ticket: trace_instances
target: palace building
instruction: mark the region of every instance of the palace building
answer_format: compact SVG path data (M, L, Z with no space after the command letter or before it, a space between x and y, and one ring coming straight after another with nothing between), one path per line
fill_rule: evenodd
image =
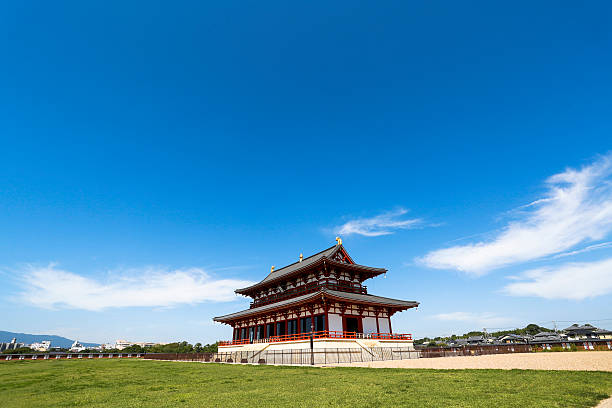
M313 347L320 348L399 347L412 348L412 336L408 334L397 334L392 331L391 317L397 312L418 307L418 302L393 299L369 294L364 282L387 272L384 268L369 267L355 263L342 244L341 238L336 238L337 244L305 259L301 254L298 261L282 268L276 269L272 266L270 273L261 282L234 292L253 298L249 309L214 318L215 321L233 326L233 340L219 342L219 351L268 350L292 348L296 349Z

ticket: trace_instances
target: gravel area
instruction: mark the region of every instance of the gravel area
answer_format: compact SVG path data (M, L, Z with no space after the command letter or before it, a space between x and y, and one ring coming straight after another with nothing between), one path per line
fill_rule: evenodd
M380 361L360 363L338 364L342 366L350 366L380 368L420 368L443 369L524 369L549 370L612 371L612 351L586 351L584 352L552 352L507 354L430 358L403 360Z

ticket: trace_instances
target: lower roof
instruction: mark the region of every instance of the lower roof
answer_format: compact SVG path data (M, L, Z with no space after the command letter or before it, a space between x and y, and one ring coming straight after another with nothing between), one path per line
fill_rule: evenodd
M223 316L215 317L213 320L221 322L227 322L241 318L259 314L263 312L280 309L306 302L313 299L323 296L326 298L341 300L346 300L362 304L366 304L391 307L403 310L418 306L420 302L412 301L407 301L395 299L372 295L337 291L326 288L321 289L311 293L270 304L237 312Z

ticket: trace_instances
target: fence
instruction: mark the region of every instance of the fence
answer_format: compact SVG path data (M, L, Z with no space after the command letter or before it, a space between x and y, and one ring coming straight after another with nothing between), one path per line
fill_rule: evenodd
M568 348L570 343L564 343L491 345L417 349L381 347L368 349L360 348L341 348L309 349L272 350L207 353L152 353L148 354L126 353L83 353L79 354L67 353L43 354L0 354L0 361L21 360L44 360L130 358L141 358L155 360L173 360L206 362L292 365L319 365L423 358L449 357L456 356L474 356L492 354L523 353L546 350ZM612 340L601 340L599 341L589 341L571 342L580 350L612 350Z
M124 358L138 358L142 357L142 354L136 353L56 353L52 354L48 353L43 353L39 354L0 354L0 361L23 360L52 360L79 359Z
M308 340L312 338L313 340L334 339L361 339L384 340L391 340L412 341L412 334L384 333L363 333L340 331L335 331L323 330L325 331L309 332L294 334L280 335L262 339L240 339L228 341L221 341L218 343L220 347L259 343L272 343L293 341Z
M450 357L455 356L475 356L489 354L524 353L534 351L530 345L516 345L471 346L452 348L431 348L415 350L404 348L394 348L384 347L367 349L361 348L336 348L314 349L312 353L309 349L298 349L204 353L191 353L145 354L144 359L195 361L225 363L274 364L285 365L308 365L313 363L317 365L396 360L422 358Z
M581 340L546 342L540 342L536 344L526 344L470 345L459 347L447 347L425 348L419 349L421 358L443 357L456 356L474 356L492 354L523 353L557 350L569 350L573 348L577 350L597 350L601 351L608 350L612 350L612 340L604 339L593 339L591 340Z
M534 349L531 345L523 344L509 344L507 345L497 345L475 346L451 347L423 348L419 350L421 358L452 357L455 356L474 356L492 354L525 353L534 351Z
M369 349L359 348L338 348L312 349L300 349L278 350L223 352L213 353L186 353L146 354L142 357L146 359L192 361L228 363L272 364L285 365L320 365L359 362L365 362L419 358L420 352L406 348L396 348L382 347Z
M503 345L493 345L428 348L413 350L406 348L392 348L386 347L366 349L362 348L336 348L314 349L312 353L309 349L299 349L202 353L186 353L146 354L142 357L146 359L191 361L227 363L273 364L284 365L319 365L408 359L465 356L474 356L494 354L526 353L551 349L550 345L516 344L507 344ZM578 350L607 350L612 349L612 341L604 341L596 347L591 347L585 342L584 348L579 347Z

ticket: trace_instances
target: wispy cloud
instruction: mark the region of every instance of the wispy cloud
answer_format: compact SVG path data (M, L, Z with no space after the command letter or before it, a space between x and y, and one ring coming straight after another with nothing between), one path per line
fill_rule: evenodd
M610 180L612 169L612 155L608 154L591 164L579 170L568 169L549 178L546 183L548 189L545 196L522 208L517 214L518 219L510 222L491 240L465 245L455 246L430 252L418 260L427 266L439 269L455 269L477 276L484 274L491 270L556 254L570 249L581 243L597 241L606 237L612 229L612 186Z
M349 221L335 229L336 233L343 235L347 235L356 234L364 236L372 237L393 234L396 230L405 229L410 229L415 228L422 224L422 220L418 218L409 219L401 218L409 211L405 209L401 208L396 210L390 211L368 218L357 218Z
M235 300L236 296L233 292L235 288L249 286L253 282L229 279L215 279L200 268L178 269L172 270L151 267L139 269L133 269L109 276L103 280L98 280L60 269L54 263L47 266L28 265L22 272L24 288L19 297L24 301L37 307L50 309L59 308L80 309L94 311L98 311L110 308L137 307L170 307L182 304L195 304L203 302L225 302Z
M510 324L514 322L514 318L505 317L486 312L484 313L475 313L458 311L456 312L444 313L431 316L435 319L443 321L461 322L468 323L474 327L485 327L502 326Z
M549 299L557 299L580 300L605 295L612 293L612 258L593 262L568 263L553 267L538 268L527 271L520 276L512 278L517 281L506 286L502 291L511 296L534 297Z
M550 259L557 259L576 255L578 254L591 252L596 250L608 248L612 247L612 242L604 242L585 247L577 250L565 252L555 255Z

